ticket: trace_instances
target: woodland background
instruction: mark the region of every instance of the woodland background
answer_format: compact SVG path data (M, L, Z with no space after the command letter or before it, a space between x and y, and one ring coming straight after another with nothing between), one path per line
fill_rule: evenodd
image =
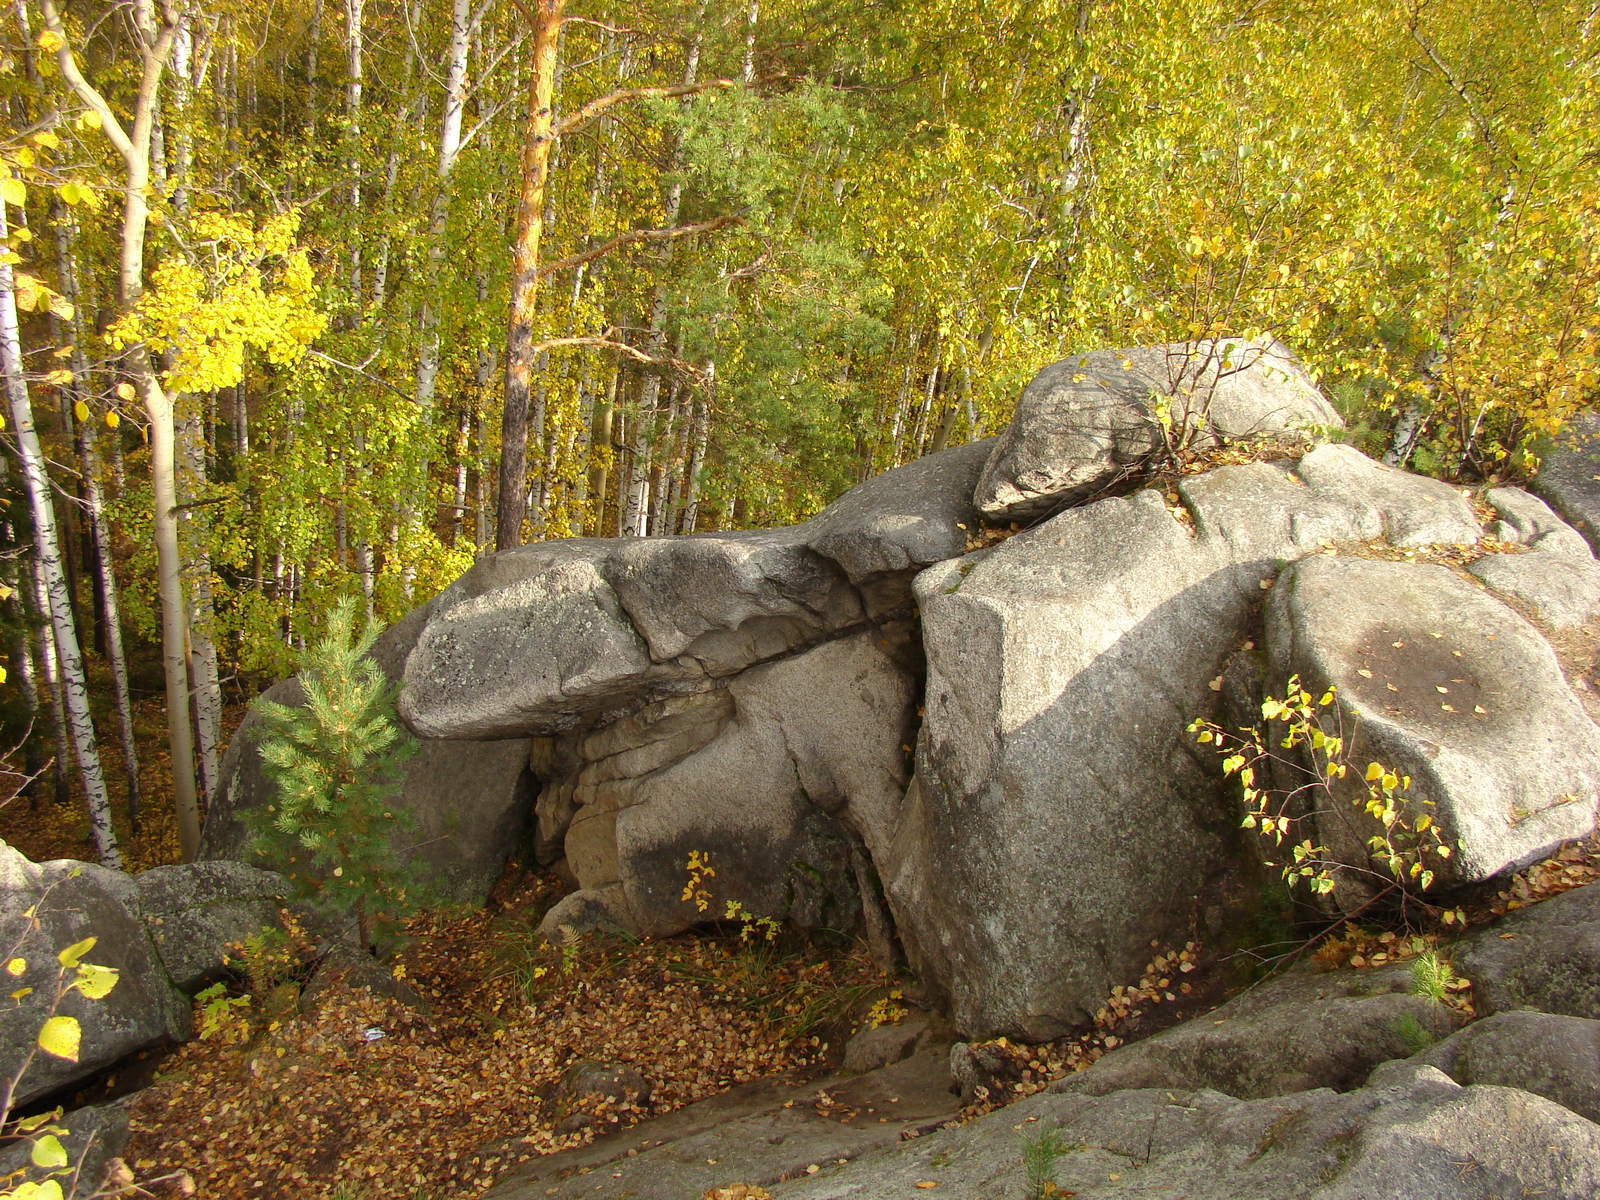
M9 410L4 492L5 724L32 764L76 762L103 860L116 859L109 805L136 785L133 707L164 689L180 840L189 851L199 802L216 779L224 699L284 673L341 596L390 622L456 578L480 551L543 538L682 533L796 522L870 474L1003 428L1018 390L1041 365L1080 349L1274 333L1316 371L1367 451L1447 478L1476 479L1535 471L1538 440L1595 402L1600 321L1600 112L1597 0L998 0L980 5L819 0L442 0L11 0L0 37L4 233L0 317Z

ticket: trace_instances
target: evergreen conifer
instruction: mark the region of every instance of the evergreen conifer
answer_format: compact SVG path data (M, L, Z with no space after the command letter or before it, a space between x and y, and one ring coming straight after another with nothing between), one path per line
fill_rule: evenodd
M395 702L399 686L389 684L380 666L367 655L378 633L375 624L356 634L354 601L344 600L329 615L325 634L298 661L304 708L259 701L261 754L267 778L276 785L276 799L247 813L257 851L266 855L294 883L296 896L319 907L353 914L364 949L418 905L418 883L396 838L412 827L410 815L397 806L404 763L417 752L418 743L398 721Z

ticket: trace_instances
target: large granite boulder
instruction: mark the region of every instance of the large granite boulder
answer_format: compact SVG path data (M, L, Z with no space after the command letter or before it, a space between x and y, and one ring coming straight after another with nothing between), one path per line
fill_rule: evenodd
M956 1024L967 1034L1047 1038L1085 1021L1112 985L1135 978L1153 939L1179 939L1204 897L1250 856L1239 840L1236 801L1184 730L1193 717L1214 713L1229 659L1254 626L1256 608L1284 562L1330 551L1335 544L1389 537L1408 545L1475 540L1478 531L1467 499L1447 486L1380 466L1348 447L1329 445L1292 462L1225 467L1184 479L1176 507L1151 489L1069 510L992 548L930 567L915 580L927 660L926 715L895 845L878 863L909 959L950 1004ZM1538 655L1551 653L1530 629Z
M420 750L407 764L398 804L415 822L408 835L436 893L454 902L481 904L520 840L536 790L527 764L528 740L478 742L422 737ZM273 802L274 788L263 772L259 749L260 718L253 708L238 728L223 759L220 784L209 805L199 855L205 860L261 861L251 849L251 835L240 813ZM437 602L422 607L380 635L370 654L392 681L398 680L410 651ZM305 703L299 683L293 677L268 688L261 699L294 706Z
M53 1015L75 1018L81 1027L81 1041L76 1062L38 1051L17 1084L12 1103L24 1106L108 1067L132 1052L186 1040L191 1028L190 1003L168 977L140 915L138 889L132 877L93 865L63 860L36 864L0 841L0 934L11 958L21 959L25 965L16 975L7 975L6 991L16 998L0 1008L0 1076L8 1077L22 1065L46 1020ZM103 998L90 1000L74 989L51 1011L57 988L59 952L91 936L97 940L84 961L119 971L116 984Z
M1315 816L1316 841L1344 866L1335 895L1347 907L1359 906L1387 882L1387 871L1369 855L1368 840L1383 830L1366 812L1362 769L1370 760L1411 779L1410 818L1431 815L1454 851L1448 859L1425 853L1436 887L1478 881L1541 857L1565 841L1592 833L1600 795L1600 734L1570 690L1548 642L1522 618L1443 566L1316 555L1285 569L1269 596L1264 636L1273 681L1297 675L1315 695L1333 686L1346 740L1346 759L1357 768L1333 784Z
M1075 356L1044 368L1024 390L1011 423L996 444L975 490L976 506L992 520L1022 520L1048 515L1083 499L1136 469L1164 443L1158 406L1165 406L1175 436L1203 446L1219 440L1269 436L1295 429L1342 426L1342 421L1288 349L1275 340L1216 339L1192 343L1101 351Z
M900 663L911 630L900 627L872 628L748 670L702 691L658 700L587 733L536 742L535 770L544 784L538 804L540 851L548 861L561 854L582 888L546 916L546 932L614 925L643 934L666 935L724 914L730 901L753 915L786 919L807 928L852 929L859 913L858 845L876 850L891 838L906 777L915 682ZM684 896L691 853L708 858L715 874L704 878L702 906Z

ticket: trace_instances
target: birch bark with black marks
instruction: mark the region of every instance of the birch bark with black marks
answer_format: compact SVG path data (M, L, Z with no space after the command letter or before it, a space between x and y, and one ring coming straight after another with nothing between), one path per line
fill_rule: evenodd
M49 625L56 641L66 716L84 790L90 825L102 866L120 870L123 862L111 822L111 808L100 763L90 711L88 687L62 563L45 461L37 436L22 362L14 270L9 262L0 263L0 367L3 371L19 465L33 520L37 570L47 596ZM9 236L5 203L0 200L0 241Z
M111 530L105 510L96 424L93 414L77 423L77 450L85 494L86 519L93 545L93 565L98 577L97 598L101 608L105 655L110 673L123 759L126 805L130 830L136 836L140 831L141 789L127 665L120 624L120 606L113 562ZM69 322L72 352L68 360L73 377L72 392L77 396L88 396L88 363L82 349L85 335L75 249L76 224L59 197L52 204L52 224L55 231L59 280L63 295L73 307Z

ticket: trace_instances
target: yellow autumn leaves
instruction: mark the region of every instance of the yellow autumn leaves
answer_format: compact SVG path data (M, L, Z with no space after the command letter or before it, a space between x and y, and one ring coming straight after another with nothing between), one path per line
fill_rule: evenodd
M295 208L254 225L237 215L223 212L200 212L191 219L190 231L196 239L187 256L169 256L153 270L151 284L136 308L109 328L108 338L117 349L142 340L155 350L175 352L165 383L171 391L202 392L232 386L243 378L246 349L259 350L272 364L293 364L326 328L327 319L315 306L315 276L305 249L295 244L302 214Z

